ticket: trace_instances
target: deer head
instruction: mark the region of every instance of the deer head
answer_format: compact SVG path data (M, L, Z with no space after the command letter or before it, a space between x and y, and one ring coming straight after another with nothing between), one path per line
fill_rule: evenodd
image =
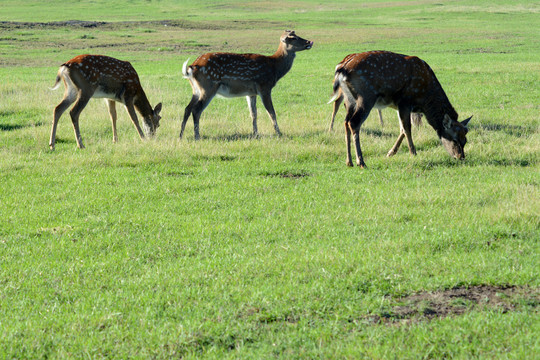
M444 130L442 132L440 137L442 144L448 153L455 158L463 160L465 158L464 147L467 141L466 136L468 130L467 126L472 116L465 120L461 122L456 121L451 119L449 115L445 113L443 123Z
M152 109L151 113L144 116L143 121L144 128L145 132L148 136L154 136L158 127L160 126L159 122L161 118L160 114L162 107L162 103L158 103L155 107L156 108Z
M286 30L283 34L280 39L283 44L284 44L287 51L291 51L295 52L305 50L311 49L313 45L313 41L306 40L296 35L294 31L290 30Z

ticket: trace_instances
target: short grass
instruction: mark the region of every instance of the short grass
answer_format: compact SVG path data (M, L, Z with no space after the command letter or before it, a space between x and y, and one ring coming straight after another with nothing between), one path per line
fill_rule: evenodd
M523 1L406 1L274 2L80 1L67 7L61 1L17 1L3 1L0 40L0 280L0 358L433 358L534 358L540 356L538 303L539 223L539 95L540 60L538 3ZM346 168L342 109L333 133L328 132L333 67L348 53L384 49L418 56L430 63L460 116L473 116L464 162L451 160L428 125L412 130L419 156L410 157L405 147L392 159L385 156L399 132L395 111L384 110L384 129L371 114L360 135L368 169ZM192 94L188 82L180 76L182 62L209 50L272 53L284 28L295 28L300 36L316 41L313 50L299 53L291 71L274 90L274 103L283 137L277 138L259 101L259 139L251 138L251 123L244 99L214 100L201 118L201 141L193 141L193 124L189 121L183 141L178 139L181 116ZM114 145L105 104L94 99L81 115L81 131L87 149L77 150L68 114L60 119L56 151L47 150L52 110L61 99L62 91L50 92L59 64L80 53L101 53L133 62L152 104L163 101L163 122L154 140L140 141L124 110L119 108L119 143ZM465 314L435 319L420 318L372 323L370 316L392 319L392 306L404 295L484 284L523 287L525 295L512 299L512 311L475 307Z

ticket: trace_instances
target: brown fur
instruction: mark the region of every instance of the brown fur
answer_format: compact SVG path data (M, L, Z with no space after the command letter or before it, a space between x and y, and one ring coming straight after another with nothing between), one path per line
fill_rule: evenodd
M215 96L233 97L246 96L253 123L253 134L257 135L257 121L256 96L259 95L273 123L276 134L281 135L276 119L271 96L271 91L278 81L282 77L291 69L296 52L312 48L313 42L300 38L292 31L287 31L281 36L279 46L274 55L270 56L255 54L209 53L202 55L191 65L184 64L183 73L184 77L188 78L193 90L193 96L185 111L180 133L180 138L182 138L186 123L190 115L193 115L195 139L199 139L199 121L201 114Z
M401 55L386 51L372 51L363 53L348 55L336 68L334 84L334 96L332 101L343 95L347 112L345 120L347 153L347 165L352 166L350 147L351 132L354 136L356 155L356 162L358 166L365 167L359 141L359 130L373 107L382 108L389 106L398 110L401 124L401 133L392 149L388 152L388 156L395 155L403 139L407 138L410 153L415 156L416 152L411 135L411 112L419 112L425 115L428 122L437 132L446 150L456 158L463 159L465 155L463 149L466 142L467 125L470 118L461 123L457 121L458 115L450 103L445 93L431 68L422 60L414 56Z
M49 146L53 151L55 146L56 130L59 119L64 112L74 103L70 113L75 133L78 148L84 148L79 128L79 115L92 97L107 99L107 103L112 123L113 133L113 142L118 141L116 126L117 117L115 103L120 102L125 105L131 119L139 134L140 138L144 138L144 134L139 124L135 109L142 115L145 127L149 135L153 135L159 126L161 103L157 105L155 109L152 108L141 86L139 78L135 70L130 63L106 56L96 55L79 55L60 66L53 89L57 88L62 79L65 86L64 98L54 110L54 115Z

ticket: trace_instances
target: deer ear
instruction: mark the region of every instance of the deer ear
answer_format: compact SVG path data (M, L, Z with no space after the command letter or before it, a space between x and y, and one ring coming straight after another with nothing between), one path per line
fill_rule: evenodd
M158 103L154 109L154 114L158 115L160 112L162 108L162 103L159 103L159 105Z
M462 121L461 124L467 128L468 126L469 121L471 120L472 116Z
M448 114L445 114L443 120L443 125L445 129L450 129L452 126L452 120Z

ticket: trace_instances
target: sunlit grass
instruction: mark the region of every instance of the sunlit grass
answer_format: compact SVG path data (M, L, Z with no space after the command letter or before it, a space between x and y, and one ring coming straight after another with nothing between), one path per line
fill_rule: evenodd
M58 12L51 2L3 2L1 16L10 21L104 20L110 23L101 28L50 26L3 27L0 48L0 219L0 358L198 358L537 358L539 191L539 78L536 5L530 3L421 1L313 3L309 1L188 3L162 0L126 2L83 1ZM418 155L411 158L405 146L392 158L385 157L399 133L396 111L384 110L384 128L372 113L360 133L367 169L345 167L344 112L341 108L332 132L328 132L334 66L348 53L384 49L419 56L431 65L461 118L472 115L465 162L451 160L428 123L412 130ZM284 28L295 28L300 36L316 41L313 49L298 54L292 69L272 91L282 137L277 137L259 99L259 137L254 139L246 99L214 99L201 117L201 141L194 141L191 118L182 141L178 137L184 110L192 95L188 81L181 76L182 63L210 50L272 54ZM110 120L103 100L92 100L81 115L80 126L86 149L78 151L68 111L60 118L55 152L47 149L53 109L62 99L63 90L50 91L60 64L81 53L101 53L132 62L152 105L163 102L161 125L154 139L140 140L124 108L118 105L118 143L113 144ZM513 300L513 310L472 308L464 314L438 319L392 319L392 308L402 295L481 284L522 286L527 295ZM453 306L471 306L470 302L458 298ZM371 315L390 320L375 324Z

